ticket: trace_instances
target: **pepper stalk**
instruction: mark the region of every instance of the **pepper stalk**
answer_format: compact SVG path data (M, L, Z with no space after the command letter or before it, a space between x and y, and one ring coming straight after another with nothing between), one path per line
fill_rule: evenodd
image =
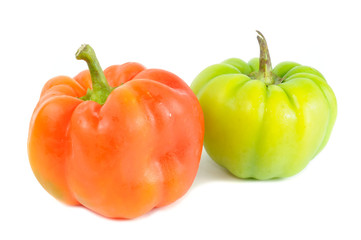
M257 39L259 43L260 49L259 66L259 70L255 77L260 80L261 80L267 85L275 84L275 80L276 76L272 73L272 68L271 59L266 40L262 33L260 31L256 31L258 34Z
M93 49L89 44L83 44L77 51L75 55L77 60L84 60L87 64L90 72L92 84L92 89L88 89L86 95L80 98L85 101L90 100L94 101L102 105L104 104L107 98L113 89L108 83L103 71L100 65Z

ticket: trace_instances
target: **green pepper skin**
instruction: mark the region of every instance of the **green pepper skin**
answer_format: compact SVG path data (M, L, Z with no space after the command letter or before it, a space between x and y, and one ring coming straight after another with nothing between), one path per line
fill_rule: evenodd
M205 122L205 130L204 147L211 158L239 178L245 178L266 179L288 177L298 173L325 147L336 119L337 111L337 105L335 95L322 74L313 68L305 66L292 62L282 62L271 70L275 81L273 84L268 84L257 78L256 74L259 70L259 59L255 58L247 63L237 58L231 58L219 64L215 64L203 70L191 84L191 88L197 96L203 109Z

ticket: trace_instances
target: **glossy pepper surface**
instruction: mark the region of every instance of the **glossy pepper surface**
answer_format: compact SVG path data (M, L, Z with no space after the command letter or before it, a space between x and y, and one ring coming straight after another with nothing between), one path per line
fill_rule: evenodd
M158 69L146 69L140 64L132 62L112 66L102 71L93 51L89 45L83 45L76 54L77 58L85 60L90 68L73 78L62 76L53 78L45 84L31 120L28 141L28 151L30 163L35 176L44 188L58 200L71 205L82 205L101 215L113 218L133 218L141 215L156 207L164 206L176 200L186 193L193 181L197 172L202 149L204 129L202 111L197 98L185 82L172 73Z
M269 53L265 39L260 32L258 38L261 50L260 58L255 58L247 63L237 58L231 58L219 64L212 65L201 72L192 83L191 87L199 99L204 113L205 125L205 134L204 145L207 152L213 160L226 168L237 177L246 178L266 179L291 176L301 171L325 146L330 136L337 115L337 105L335 95L322 74L316 69L293 62L282 62L272 69Z

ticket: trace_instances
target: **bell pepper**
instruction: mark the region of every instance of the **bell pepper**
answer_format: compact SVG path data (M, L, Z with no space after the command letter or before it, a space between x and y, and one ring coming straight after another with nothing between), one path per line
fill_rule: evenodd
M83 45L76 54L76 58L86 61L89 69L82 72L74 78L63 76L56 77L48 81L42 89L40 99L32 115L28 139L28 155L33 172L40 184L55 198L69 205L81 205L101 215L112 218L133 218L141 215L156 207L164 206L173 202L185 194L192 184L198 169L203 143L204 127L202 110L196 96L184 81L177 76L167 71L158 69L147 69L139 63L132 62L108 67L103 72L92 48L88 45Z
M325 146L330 136L337 114L337 105L335 95L322 74L312 67L304 66L294 62L282 62L273 69L265 37L259 32L258 39L260 46L260 58L254 58L247 63L237 58L228 59L221 63L210 66L202 71L194 80L191 87L199 99L204 113L205 127L205 134L204 145L207 152L214 161L223 166L236 176L242 178L268 179L292 176L301 171Z

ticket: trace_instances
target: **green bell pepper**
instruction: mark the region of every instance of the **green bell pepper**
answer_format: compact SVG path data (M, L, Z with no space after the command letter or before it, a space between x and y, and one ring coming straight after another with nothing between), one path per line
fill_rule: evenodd
M199 99L204 113L205 129L204 147L211 158L236 176L242 178L267 179L292 176L301 171L325 146L330 136L337 115L337 105L335 95L322 74L315 69L292 62L283 62L272 68L266 40L259 31L257 36L260 46L260 58L255 58L247 63L237 58L232 58L206 68L192 82L191 87Z

